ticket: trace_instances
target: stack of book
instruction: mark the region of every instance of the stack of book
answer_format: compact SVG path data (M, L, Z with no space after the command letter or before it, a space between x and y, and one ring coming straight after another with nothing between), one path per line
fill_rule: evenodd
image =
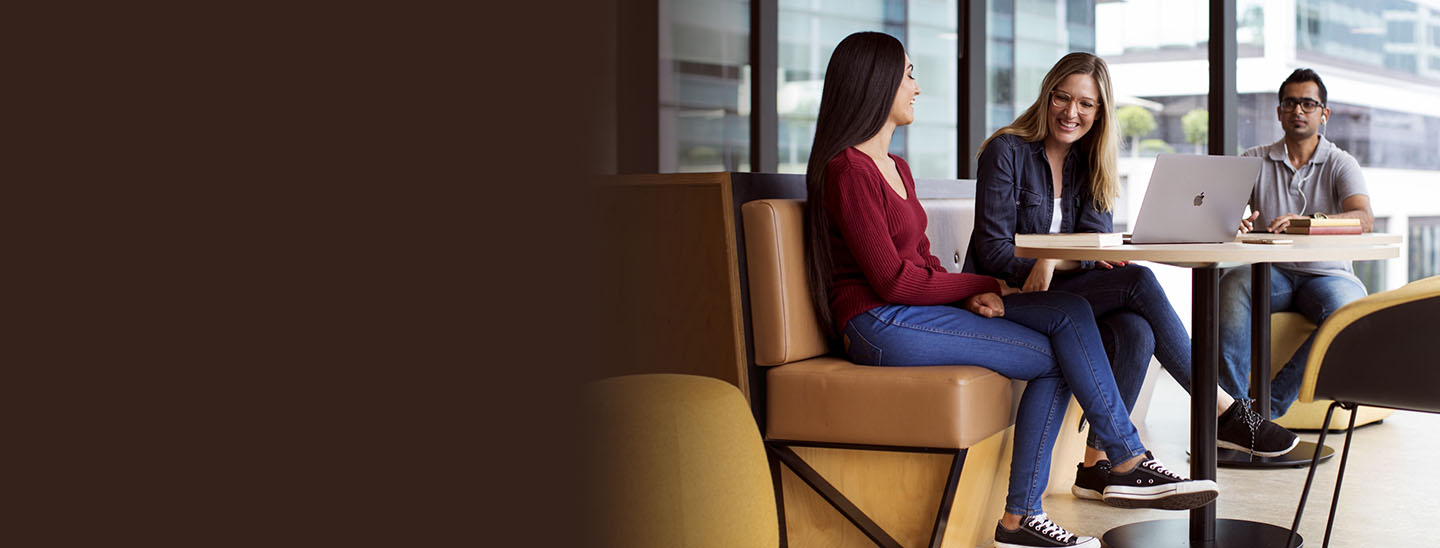
M1320 219L1292 219L1286 229L1286 234L1310 234L1314 235L1331 234L1362 234L1362 227L1359 219L1337 218L1324 218Z

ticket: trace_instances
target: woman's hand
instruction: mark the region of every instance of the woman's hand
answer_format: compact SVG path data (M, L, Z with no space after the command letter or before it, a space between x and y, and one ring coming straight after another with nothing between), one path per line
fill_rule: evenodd
M1129 263L1126 261L1116 261L1114 260L1110 261L1097 260L1095 263L1096 267L1110 269L1122 267L1127 265Z
M1037 259L1031 269L1021 289L1024 292L1047 291L1051 282L1057 261L1056 259Z
M1005 280L999 278L995 278L1001 289L1000 296L1007 296L1016 293L1020 292L1020 289L1012 287L1007 284Z
M1000 295L992 292L988 292L970 296L963 301L963 305L965 309L975 314L988 318L992 318L999 317L1004 315L1004 306Z

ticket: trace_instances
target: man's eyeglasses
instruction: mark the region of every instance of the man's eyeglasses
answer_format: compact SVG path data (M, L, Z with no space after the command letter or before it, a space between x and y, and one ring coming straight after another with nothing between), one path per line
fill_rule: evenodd
M1307 114L1315 112L1319 108L1323 107L1322 103L1309 99L1305 99L1301 100L1292 98L1286 98L1280 102L1280 108L1286 112L1294 111L1298 106L1302 112Z
M1076 99L1068 93L1061 91L1053 91L1050 98L1050 102L1053 107L1064 109L1068 108ZM1094 113L1099 106L1097 102L1089 99L1082 98L1078 100L1078 109L1080 114L1087 115Z

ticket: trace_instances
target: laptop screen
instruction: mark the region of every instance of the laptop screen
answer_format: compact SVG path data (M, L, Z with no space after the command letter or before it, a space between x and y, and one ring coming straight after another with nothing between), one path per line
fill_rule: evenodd
M1157 157L1132 234L1131 243L1215 243L1234 241L1245 209L1263 161L1259 157L1162 154Z

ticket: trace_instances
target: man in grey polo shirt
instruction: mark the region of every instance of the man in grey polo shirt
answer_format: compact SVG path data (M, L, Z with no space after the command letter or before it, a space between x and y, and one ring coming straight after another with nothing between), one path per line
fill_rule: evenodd
M1273 233L1283 233L1292 219L1310 217L1359 218L1364 232L1372 231L1373 215L1365 182L1356 159L1319 134L1328 119L1327 92L1319 76L1313 70L1300 68L1293 72L1280 87L1277 114L1286 136L1278 142L1245 150L1243 156L1261 157L1264 161L1249 203L1254 214L1241 222L1243 232L1253 227ZM1354 274L1350 261L1272 263L1271 306L1273 312L1290 311L1299 312L1318 325L1342 305L1366 295L1366 289ZM1232 269L1221 279L1221 387L1238 400L1247 399L1250 373L1251 272L1249 266ZM1312 333L1277 374L1271 385L1271 417L1280 418L1297 397L1313 337Z

